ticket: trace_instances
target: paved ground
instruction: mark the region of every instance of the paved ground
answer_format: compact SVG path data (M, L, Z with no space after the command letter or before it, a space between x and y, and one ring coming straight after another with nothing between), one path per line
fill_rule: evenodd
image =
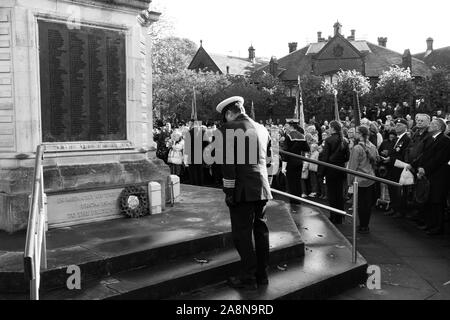
M358 235L358 250L366 259L370 265L378 265L381 269L381 290L370 290L363 286L353 289L333 298L334 299L347 299L366 300L370 299L383 300L399 299L432 300L450 300L450 236L448 235L430 237L420 230L416 228L414 222L404 219L396 219L384 216L381 211L374 211L370 225L371 233L367 235ZM347 238L351 239L351 221L347 220L339 229Z

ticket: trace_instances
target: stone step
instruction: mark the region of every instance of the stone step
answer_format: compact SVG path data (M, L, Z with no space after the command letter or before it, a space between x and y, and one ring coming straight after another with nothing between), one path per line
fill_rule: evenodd
M290 260L283 266L273 267L269 269L269 285L265 287L258 287L257 291L252 291L232 288L223 281L189 292L175 295L170 298L172 300L260 300L293 299L310 300L325 299L361 284L365 283L367 276L367 263L363 260L355 264L343 261L339 261L344 267L330 269L330 272L314 272L311 268L314 262L307 255L303 258Z
M169 262L159 264L155 266L131 270L115 274L109 277L83 283L81 290L58 289L42 293L40 299L45 300L57 300L68 299L75 300L132 299L163 299L182 292L187 292L222 280L238 272L240 264L240 259L234 247L225 249L201 252L182 258L175 259ZM297 240L289 244L279 244L272 247L270 251L270 265L274 266L282 262L300 258L304 253L304 244ZM26 296L10 295L11 299L26 299ZM5 294L4 299L9 298ZM203 263L200 261L208 261Z
M60 288L65 288L69 275L67 271L68 266L75 265L81 268L81 282L85 284L97 281L122 272L150 266L158 267L174 260L194 256L203 252L224 251L233 248L228 208L223 204L223 191L214 189L183 186L183 193L179 203L165 211L163 214L136 219L123 219L100 222L52 230L47 234L48 260L48 270L43 271L41 277L41 293ZM288 206L282 201L270 201L267 206L267 219L270 232L270 243L272 247L280 248L303 243ZM19 293L27 292L28 286L23 277L23 253L11 246L10 251L0 257L0 293Z
M274 267L269 270L269 286L260 288L256 291L249 291L237 290L230 287L223 281L215 283L187 293L175 295L169 298L176 300L262 300L285 299L323 299L328 298L360 284L365 284L367 277L367 262L364 257L357 253L357 262L352 264L352 247L350 243L330 221L320 209L303 205L292 205L290 211L300 233L305 246L305 254L303 258L286 261L284 265Z
M68 278L67 269L68 265L77 265L80 269L82 283L128 270L136 269L145 266L163 264L175 258L185 257L194 254L210 250L232 248L231 232L223 232L213 235L176 242L158 247L152 247L148 241L148 235L110 241L100 245L104 250L111 251L111 255L98 256L87 251L83 248L76 247L62 248L48 253L49 268L41 273L41 290L45 291L65 287ZM28 285L25 281L23 272L0 272L0 292L26 292ZM130 240L134 243L149 244L133 247L129 246Z

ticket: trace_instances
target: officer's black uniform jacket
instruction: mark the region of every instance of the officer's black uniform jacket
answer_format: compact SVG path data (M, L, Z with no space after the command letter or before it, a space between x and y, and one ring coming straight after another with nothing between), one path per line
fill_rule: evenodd
M269 133L265 127L255 122L247 114L241 114L233 121L225 123L220 130L221 130L224 141L224 161L222 168L224 187L224 191L234 188L234 201L238 203L272 199L268 177L267 166L271 163L268 160L271 155L271 141ZM232 134L241 129L248 137L244 147L239 146L236 139L227 139L227 132ZM239 155L245 155L245 163L238 163ZM232 151L235 157L230 156ZM255 155L252 160L251 154Z
M283 144L283 150L294 154L301 155L306 152L309 152L310 150L309 146L306 140L304 135L297 131L293 130L285 135L285 140ZM298 158L288 155L282 154L282 159L287 162L287 168L301 168L303 164L302 160Z

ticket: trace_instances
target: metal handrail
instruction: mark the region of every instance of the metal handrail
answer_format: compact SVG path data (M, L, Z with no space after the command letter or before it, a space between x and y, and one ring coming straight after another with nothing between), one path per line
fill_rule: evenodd
M278 148L274 148L272 149L281 153L301 159L301 160L330 168L344 172L355 176L353 184L353 214L349 215L344 211L331 207L312 201L295 196L275 189L270 189L275 193L283 195L299 201L323 208L342 215L352 218L352 263L357 263L357 251L356 224L358 212L358 191L359 185L355 177L360 177L364 178L396 187L403 187L402 184L367 174L342 167L318 160L311 159L306 157L282 150Z
M318 160L311 159L300 155L285 151L281 149L277 148L271 148L274 150L287 155L299 158L299 159L315 164L327 167L347 173L356 176L368 179L388 185L399 187L404 187L400 183L370 175L365 173L356 171Z
M30 282L30 299L35 300L39 300L40 273L41 267L41 262L43 262L43 268L47 269L46 238L47 219L46 200L46 195L44 192L44 186L42 162L45 149L43 145L38 145L36 153L36 157L34 171L34 178L32 187L31 202L29 213L26 240L24 254L24 269L25 279Z
M346 216L352 218L352 263L357 263L357 250L356 227L356 223L357 219L356 218L358 210L358 200L357 202L358 194L358 182L354 181L354 186L353 209L353 215L351 215L342 210L327 206L317 202L298 197L288 193L272 188L271 189L272 192L281 195L318 207Z
M328 206L320 203L305 199L282 191L277 189L271 188L271 192L288 197L305 203L315 206L334 212L345 216L351 217L353 216L349 214L345 211Z

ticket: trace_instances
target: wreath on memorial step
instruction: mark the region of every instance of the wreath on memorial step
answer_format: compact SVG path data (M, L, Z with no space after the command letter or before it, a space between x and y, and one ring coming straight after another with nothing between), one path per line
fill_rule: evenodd
M138 218L149 214L148 202L148 195L144 188L135 186L131 186L125 188L121 193L119 197L119 204L120 212L132 218Z

